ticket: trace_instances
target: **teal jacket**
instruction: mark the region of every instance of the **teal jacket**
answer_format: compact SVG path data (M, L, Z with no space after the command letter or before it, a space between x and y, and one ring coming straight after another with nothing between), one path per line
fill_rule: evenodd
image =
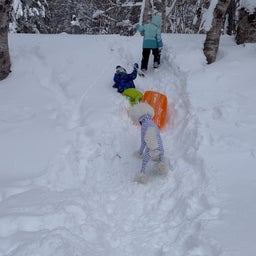
M163 46L161 35L161 32L162 20L160 16L153 16L152 21L148 24L143 25L143 26L138 24L136 27L137 31L139 31L144 36L143 43L143 48L151 48L149 49L159 48Z

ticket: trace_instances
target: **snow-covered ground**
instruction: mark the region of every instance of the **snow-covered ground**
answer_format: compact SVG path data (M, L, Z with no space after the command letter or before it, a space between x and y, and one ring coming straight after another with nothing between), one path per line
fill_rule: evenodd
M9 40L12 63L12 72L7 79L0 82L0 256L104 256L254 256L256 251L255 237L256 153L256 88L255 84L256 44L236 45L232 37L222 37L217 61L211 65L207 65L202 51L204 35L163 35L164 45L160 70L152 70L152 58L147 76L135 79L136 88L143 92L147 90L155 90L165 94L168 98L169 115L166 127L161 131L166 154L174 169L165 177L157 176L148 165L149 182L143 186L132 181L141 166L141 160L134 158L133 153L140 146L140 128L132 123L128 115L129 102L112 88L115 65L122 65L130 72L135 61L140 63L142 38L137 34L133 37L69 35L33 35L11 34Z

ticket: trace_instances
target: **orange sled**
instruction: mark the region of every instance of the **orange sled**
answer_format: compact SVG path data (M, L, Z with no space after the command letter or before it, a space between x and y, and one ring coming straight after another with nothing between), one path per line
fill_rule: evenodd
M167 116L167 98L165 95L155 91L146 91L143 96L141 101L144 102L145 102L152 106L155 112L155 114L153 118L153 120L159 128L163 128L166 122Z

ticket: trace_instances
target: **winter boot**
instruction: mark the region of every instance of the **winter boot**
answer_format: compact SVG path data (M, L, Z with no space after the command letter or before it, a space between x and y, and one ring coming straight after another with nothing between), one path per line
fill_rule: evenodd
M139 183L142 184L146 184L148 180L148 177L143 173L141 172L139 173L135 176L134 181Z
M154 66L154 68L158 68L159 67L159 63L158 62L154 62L153 68Z
M168 171L166 163L163 161L161 161L156 164L156 169L157 173L161 175L165 175L167 172Z

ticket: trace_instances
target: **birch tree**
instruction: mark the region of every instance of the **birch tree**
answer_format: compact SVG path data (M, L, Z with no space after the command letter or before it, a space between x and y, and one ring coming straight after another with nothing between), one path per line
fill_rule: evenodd
M4 79L9 75L10 71L11 64L10 59L8 41L8 30L9 18L10 4L10 0L0 0L0 80Z
M142 5L142 14L141 12L142 22L143 24L148 23L150 22L154 11L154 7L153 0L143 0Z
M166 33L167 32L166 19L166 14L167 0L162 0L161 2L161 6L162 20L163 24L162 25L162 32Z
M252 43L256 43L256 2L252 4L251 10L246 8L246 6L241 5L238 11L238 18L236 36L236 40L237 44Z
M230 3L230 0L218 0L218 1L215 8L214 7L212 22L210 30L208 31L206 35L206 39L204 43L204 47L203 51L206 57L208 65L214 62L215 62L219 46L219 44L221 33L225 19L226 12L228 7Z

